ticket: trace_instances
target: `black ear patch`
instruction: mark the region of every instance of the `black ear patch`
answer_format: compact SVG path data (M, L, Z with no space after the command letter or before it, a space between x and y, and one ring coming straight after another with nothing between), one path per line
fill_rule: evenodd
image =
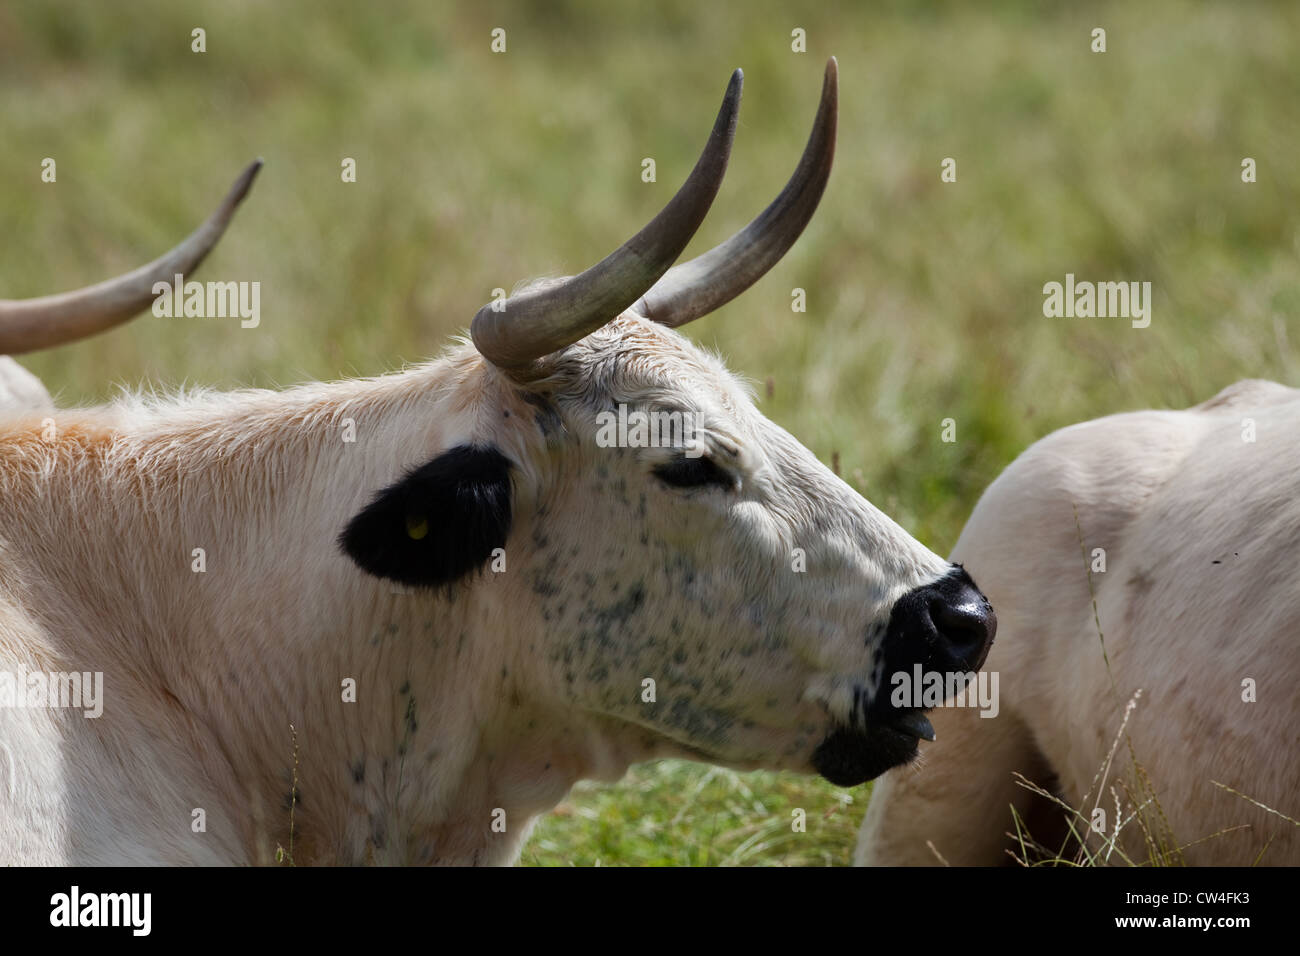
M377 494L373 501L350 521L338 540L343 549L365 572L413 586L436 587L454 581L485 563L495 549L504 547L512 521L510 461L495 448L461 445L447 451Z

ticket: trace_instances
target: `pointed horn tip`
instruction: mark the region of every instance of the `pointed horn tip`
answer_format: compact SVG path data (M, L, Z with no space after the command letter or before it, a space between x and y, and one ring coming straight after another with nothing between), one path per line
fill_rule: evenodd
M730 105L733 109L737 105L742 94L744 78L743 71L738 67L733 73L730 78L727 89L724 95L724 105Z
M831 56L827 62L824 75L826 86L837 87L838 81L838 62L836 56Z
M254 180L264 164L264 160L258 156L239 176L231 188L224 206L232 208L242 202L250 190Z

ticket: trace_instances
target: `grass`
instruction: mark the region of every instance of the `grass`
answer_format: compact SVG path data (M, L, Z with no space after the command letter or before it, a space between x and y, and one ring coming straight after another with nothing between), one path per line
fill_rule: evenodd
M1092 867L1118 865L1133 867L1186 866L1185 850L1233 834L1249 839L1253 837L1250 823L1233 824L1191 840L1180 840L1173 830L1156 787L1136 753L1126 727L1143 691L1137 690L1126 706L1111 748L1088 789L1075 806L1019 772L1013 772L1017 785L1055 807L1065 827L1061 844L1051 845L1032 832L1023 815L1012 806L1012 830L1007 834L1014 846L1005 852L1016 863L1025 867ZM1210 781L1215 786L1298 828L1300 821L1218 781ZM1272 839L1254 842L1258 850L1252 865L1258 865L1268 853ZM1107 797L1113 800L1114 816L1105 816ZM1103 809L1099 830L1092 824L1099 807ZM1114 760L1122 742L1128 759Z
M295 818L295 814L298 801L298 779L299 753L296 729L291 723L289 728L293 746L293 756L288 824L288 847L277 845L275 853L275 862L295 866L293 857Z
M566 801L540 823L523 852L521 863L536 865L774 865L815 866L848 865L870 787L847 790L789 773L756 772L744 774L670 759L636 766L615 787L581 782Z
M365 5L346 0L99 4L11 0L0 7L0 173L8 244L0 261L0 296L21 297L73 288L130 269L188 233L254 155L268 162L250 199L200 276L262 281L262 325L250 331L216 320L143 319L106 337L23 359L68 404L105 400L121 384L270 385L383 371L436 352L498 288L535 275L585 268L641 226L670 195L695 159L731 69L743 66L748 83L730 174L689 256L731 234L781 188L808 133L825 56L841 61L841 118L836 168L820 213L787 259L746 295L685 331L769 389L762 409L936 552L948 551L983 487L1030 442L1067 423L1136 407L1185 407L1244 377L1299 379L1298 182L1300 74L1294 67L1300 8L1287 2L1228 5L1181 2L999 5L994 11L938 2L728 2L431 4L414 0ZM617 787L583 787L537 830L526 863L846 862L866 795L787 775L735 775L669 762L638 769ZM1042 286L1071 272L1081 279L1152 281L1155 300L1151 328L1131 329L1125 320L1044 318ZM808 809L808 833L788 833L792 807ZM1089 52L1092 27L1107 29L1108 53ZM489 52L490 30L507 29L507 53ZM790 52L792 28L807 30L808 54ZM342 158L357 159L358 183L340 182ZM39 182L44 157L57 159L57 184ZM790 313L794 287L807 289L808 313ZM656 158L658 183L641 182L641 159ZM957 159L957 183L939 182L944 157ZM207 29L207 53L190 52L193 27ZM1259 182L1241 183L1240 162L1255 158ZM939 440L945 418L956 420L957 442Z

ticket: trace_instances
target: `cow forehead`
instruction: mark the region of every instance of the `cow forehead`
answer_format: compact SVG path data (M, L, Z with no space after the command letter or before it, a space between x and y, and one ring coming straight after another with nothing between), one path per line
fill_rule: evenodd
M664 405L705 410L720 415L748 418L753 412L753 388L729 370L722 361L678 332L631 313L627 313L556 355L546 385L556 398L578 402L599 411L618 403Z

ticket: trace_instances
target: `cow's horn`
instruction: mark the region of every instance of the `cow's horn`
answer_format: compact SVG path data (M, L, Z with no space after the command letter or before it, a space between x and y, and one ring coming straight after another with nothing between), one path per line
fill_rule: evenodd
M626 310L664 275L686 246L707 213L725 173L735 129L743 80L739 68L732 76L709 139L690 176L669 203L643 229L606 258L579 275L482 307L473 320L470 333L479 352L496 366L512 371L521 371L535 360L583 338Z
M827 63L820 104L809 139L796 170L777 198L754 220L724 243L685 263L673 266L633 307L634 311L659 323L675 327L706 314L729 302L759 279L778 262L798 238L815 211L828 180L834 156L837 125L838 74L837 62L833 56Z
M18 354L68 343L103 331L127 320L147 308L155 297L153 289L156 282L172 283L176 274L187 275L198 266L219 240L237 207L247 193L263 162L259 159L242 172L215 213L185 240L163 256L129 273L86 288L46 297L21 300L0 300L0 354Z

